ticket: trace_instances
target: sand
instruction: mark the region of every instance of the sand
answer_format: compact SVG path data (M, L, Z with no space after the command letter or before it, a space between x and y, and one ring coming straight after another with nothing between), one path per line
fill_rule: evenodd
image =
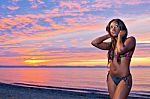
M83 92L70 91L66 90L62 90L62 89L58 87L59 88L55 87L50 87L47 89L43 88L39 88L32 86L24 86L14 85L10 84L0 83L0 99L109 99L109 96L106 94L101 94L100 92L98 93L93 92L89 93ZM130 97L127 99L140 99L142 98L134 97Z

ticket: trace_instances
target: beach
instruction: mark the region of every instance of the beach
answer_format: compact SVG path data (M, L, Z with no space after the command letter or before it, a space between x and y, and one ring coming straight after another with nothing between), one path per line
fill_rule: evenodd
M0 99L109 99L106 82L105 80L106 70L105 68L1 68L0 71ZM150 99L149 82L149 71L150 69L142 69L134 68L136 69L132 69L133 73L134 81L133 87L128 98L129 99ZM145 74L141 74L141 69L144 73Z
M95 94L91 93L87 93L71 91L67 91L63 90L60 88L56 88L52 87L48 89L44 88L30 87L28 85L28 87L16 85L7 84L3 83L0 83L0 99L99 99L101 97L105 99L108 99L108 96L106 95Z
M51 87L51 86L43 88L39 86L31 86L23 84L18 85L12 84L0 83L0 99L109 99L109 96L107 94L103 94L99 91L95 92L97 91L86 92L86 88L85 90L81 90L84 92L79 92L74 89L74 91L70 88L70 90L66 90L69 89L69 88L64 89L66 88L56 87ZM141 99L140 97L128 97L128 99ZM142 99L146 99L147 98L142 98Z

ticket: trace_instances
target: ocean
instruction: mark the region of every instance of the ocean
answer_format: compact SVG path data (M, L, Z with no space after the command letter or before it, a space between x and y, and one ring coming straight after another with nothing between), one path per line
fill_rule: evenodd
M11 84L20 84L44 86L50 86L59 87L70 88L85 89L96 90L100 90L106 92L106 94L108 94L107 92L106 77L108 69L106 68L0 68L0 82ZM139 95L140 96L146 97L150 96L150 68L131 68L131 73L133 77L133 84L130 95L133 96Z

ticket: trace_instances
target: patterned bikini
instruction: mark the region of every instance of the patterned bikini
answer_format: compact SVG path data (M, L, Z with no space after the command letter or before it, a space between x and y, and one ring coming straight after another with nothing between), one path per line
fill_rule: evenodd
M115 84L118 85L121 80L124 80L125 83L128 85L128 87L131 87L132 85L129 83L129 78L131 76L131 74L128 74L127 76L124 76L124 77L114 76L114 75L111 75L110 71L109 70L107 75L107 80L108 80L108 77L110 75ZM128 52L122 55L114 55L113 51L109 51L108 54L110 54L110 56L109 56L111 60L113 60L113 57L116 57L121 59L122 58L125 57L125 58L131 58L132 57L132 55L130 55L130 52ZM113 55L114 55L114 56Z

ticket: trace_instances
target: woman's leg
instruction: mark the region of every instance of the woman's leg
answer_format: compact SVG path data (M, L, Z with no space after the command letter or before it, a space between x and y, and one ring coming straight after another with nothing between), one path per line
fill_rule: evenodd
M114 94L113 99L127 99L128 94L129 95L132 85L132 76L129 76L127 82L126 82L122 79L117 86Z
M111 99L113 99L114 94L116 87L116 85L112 79L109 73L108 73L107 77L107 81L108 91Z

